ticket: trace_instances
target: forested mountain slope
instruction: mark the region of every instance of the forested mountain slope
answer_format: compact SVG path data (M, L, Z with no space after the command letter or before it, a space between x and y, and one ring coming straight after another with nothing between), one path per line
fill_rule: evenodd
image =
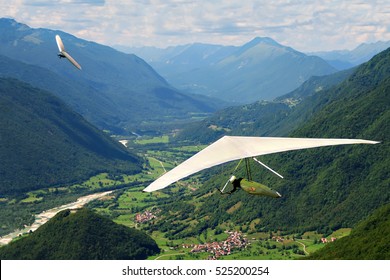
M330 147L272 155L262 157L262 161L285 176L282 180L259 166L252 167L252 175L255 181L261 182L280 192L283 197L279 200L250 196L243 192L228 196L221 196L218 192L206 198L201 208L194 212L202 228L213 227L230 220L233 224L243 224L248 226L253 221L259 218L261 222L256 225L256 230L281 230L289 232L312 230L323 232L342 227L352 227L376 209L390 202L390 156L389 138L390 132L390 49L377 55L373 59L359 67L354 74L338 86L322 92L316 98L317 109L306 122L289 135L295 137L360 138L381 141L379 145L356 145L341 147ZM204 184L203 192L207 193L216 187L220 188L230 176L234 165L220 169L221 175L214 177ZM243 176L246 172L242 169L235 172L237 176ZM235 211L227 211L236 205Z
M106 260L145 259L149 256L161 252L155 241L141 231L117 224L105 217L99 215L87 209L82 209L72 214L70 210L65 210L59 213L49 221L30 235L20 240L15 241L6 246L0 248L0 256L1 260L8 259L14 260L21 259L44 260Z
M324 76L311 78L293 91L276 99L273 102L261 101L246 105L231 107L216 112L213 116L187 126L176 136L176 141L187 141L206 144L215 141L223 135L285 136L307 120L317 111L321 109L322 104L318 102L319 97L332 87L337 85L349 77L356 69L351 69ZM194 135L193 131L199 132Z
M360 259L369 260L390 260L390 203L377 210L371 215L358 224L352 231L350 235L327 245L327 246L311 255L306 259L317 259L326 260L331 259L356 260Z
M73 183L90 177L95 174L106 171L125 171L131 173L140 172L142 162L138 157L130 153L121 145L83 119L80 115L74 112L58 98L51 94L14 79L4 79L0 78L0 190L1 194L24 192L50 186Z

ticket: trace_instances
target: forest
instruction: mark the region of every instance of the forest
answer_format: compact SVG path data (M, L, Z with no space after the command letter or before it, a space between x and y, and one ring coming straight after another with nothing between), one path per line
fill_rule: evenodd
M63 102L58 98L51 94L14 79L0 78L0 158L0 191L2 195L15 195L38 189L49 187L68 185L85 180L92 176L102 172L119 172L136 173L141 171L142 160L133 153L129 152L120 144L112 139L106 134L90 124L81 116L73 111Z
M145 234L138 230L114 223L109 219L97 214L90 210L84 208L73 213L69 210L65 210L59 213L48 222L32 233L28 236L15 241L8 245L0 248L0 256L1 260L10 259L55 260L118 260L145 259L149 256L161 252L154 240Z
M306 258L307 259L336 260L334 259L351 260L390 260L390 204L384 205L386 206L381 207L366 219L360 222L353 230L350 235L324 247Z

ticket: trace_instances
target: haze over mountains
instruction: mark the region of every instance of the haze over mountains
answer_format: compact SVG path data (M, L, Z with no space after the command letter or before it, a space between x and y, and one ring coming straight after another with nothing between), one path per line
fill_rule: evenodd
M106 46L83 40L63 32L40 28L34 29L10 19L2 18L0 22L0 55L7 57L0 67L0 76L14 77L51 91L61 98L90 121L101 128L124 133L124 128L130 131L139 129L157 121L167 123L178 120L189 119L195 114L207 114L220 107L220 103L198 95L192 96L182 93L167 83L162 77L140 58L134 55L124 54ZM82 66L84 70L78 71L65 60L59 60L57 56L58 49L54 38L57 33L62 37L65 47Z
M123 47L117 47L123 51L136 54L143 58L171 83L178 88L191 92L203 94L241 103L248 103L260 100L272 100L295 89L305 81L312 76L320 76L329 74L339 70L350 68L367 61L376 54L390 46L390 42L379 42L371 44L363 44L351 51L340 51L303 54L291 48L281 45L270 38L262 38L258 37L242 46L228 46L197 43L160 49L152 47L129 48Z
M201 44L196 44L174 48L168 48L165 53L160 53L160 57L149 54L149 58L144 58L171 83L178 88L191 92L198 93L237 103L246 103L258 100L271 100L296 88L311 76L323 75L332 73L337 70L318 57L308 56L278 43L270 38L262 38L258 37L242 46L238 47Z
M384 50L390 47L390 41L382 42L384 41L379 41L375 43L363 43L358 46L352 50L337 50L325 52L314 52L308 54L318 56L326 60L330 64L336 68L341 70L353 67L368 61L375 55Z
M156 129L161 122L167 124L178 121L189 120L194 116L203 116L223 107L226 103L205 97L205 95L231 102L248 103L259 100L271 100L293 90L312 76L319 76L336 72L336 69L317 56L309 56L282 45L269 38L256 38L241 47L200 44L173 47L163 50L152 48L137 49L137 52L155 68L157 72L143 60L134 55L121 53L109 47L83 40L62 32L40 28L34 29L10 19L2 18L0 22L0 54L2 61L0 75L17 78L54 93L98 127L122 134ZM56 58L57 48L54 38L55 34L60 34L67 49L83 67L83 71L77 71L66 61ZM187 95L183 91L203 94Z

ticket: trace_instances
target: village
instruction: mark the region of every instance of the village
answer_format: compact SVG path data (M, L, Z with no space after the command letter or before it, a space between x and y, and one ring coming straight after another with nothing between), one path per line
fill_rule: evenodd
M201 244L183 244L181 245L183 249L192 249L188 252L195 254L200 253L207 253L211 254L206 258L209 260L215 260L219 259L224 256L231 255L235 251L239 251L247 248L247 246L251 244L244 234L239 231L230 231L226 230L225 232L228 236L226 240L220 241L209 242ZM137 213L134 218L135 222L138 224L142 224L150 222L153 220L158 218L158 214L162 211L157 208L152 208L141 213ZM273 242L274 241L281 243L285 243L285 238L277 235L270 238ZM317 242L324 243L334 242L336 239L335 237L331 237L328 239L323 237ZM173 247L170 247L170 249L178 249L178 245ZM303 249L306 254L308 254L306 251L305 245L301 243L304 247ZM256 240L256 237L251 239Z
M242 233L237 231L224 231L230 235L226 240L219 242L214 242L202 244L191 245L183 244L183 248L192 248L191 253L207 252L212 254L207 259L214 260L219 259L221 256L230 255L233 250L241 250L242 248L246 248L249 243L247 239L243 237Z
M157 215L162 211L159 209L153 209L151 210L147 210L142 213L137 213L135 216L135 222L139 224L145 223L157 218Z

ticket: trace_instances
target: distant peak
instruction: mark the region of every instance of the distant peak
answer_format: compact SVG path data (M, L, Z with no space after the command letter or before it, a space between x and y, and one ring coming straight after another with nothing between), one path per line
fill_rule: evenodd
M280 44L276 42L276 41L269 37L256 37L247 44L249 44L258 45L256 44L263 43L271 45L280 46Z
M268 37L256 37L250 41L242 46L238 52L237 54L241 54L254 47L260 44L264 44L277 47L281 47L281 45L274 40Z
M17 23L14 19L10 18L0 18L0 22L9 23Z
M251 48L259 44L264 44L274 46L282 46L274 40L268 37L256 37L250 41L242 46L242 48L247 49Z
M13 26L15 27L22 28L20 27L24 28L28 28L30 27L25 24L23 24L18 22L14 19L10 18L0 18L0 26L5 25Z

